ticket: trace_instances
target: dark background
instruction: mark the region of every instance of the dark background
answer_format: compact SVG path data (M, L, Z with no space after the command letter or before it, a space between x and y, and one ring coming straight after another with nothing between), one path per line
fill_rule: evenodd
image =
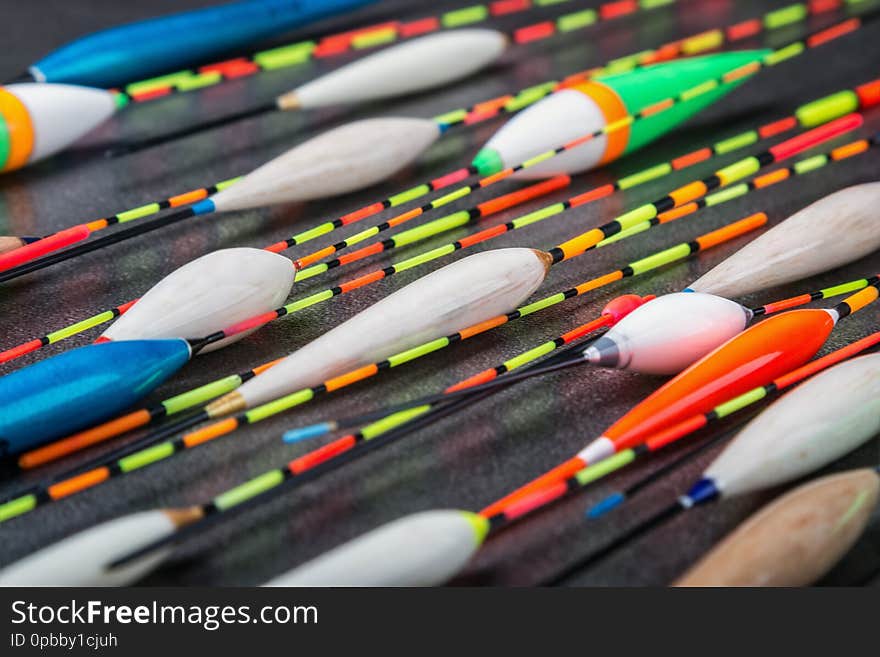
M412 512L439 507L478 509L570 455L659 385L663 380L624 372L579 370L548 376L524 384L218 528L183 547L174 561L144 583L254 585L380 524ZM377 114L428 117L582 69L712 27L734 23L787 3L693 0L511 50L494 69L448 88L368 108L274 115L238 124L110 162L83 152L68 154L0 179L0 233L41 234L244 173L312 135L341 122ZM197 503L314 447L282 445L283 430L331 417L342 417L433 392L594 317L608 300L623 292L662 293L678 290L746 243L743 239L652 275L573 300L223 439L4 524L0 530L0 565L101 521L138 510ZM141 294L162 277L199 254L230 246L261 246L462 165L504 121L499 119L471 128L456 129L413 166L382 186L331 200L220 216L170 228L9 283L0 292L0 346L4 349ZM880 73L880 25L875 25L765 72L667 138L601 172L580 177L568 191L489 219L487 226L790 113L801 102L867 81ZM716 448L651 488L623 511L590 525L581 520L585 506L676 456L674 449L602 482L491 540L462 581L511 585L538 582L572 559L600 546L664 504L701 472ZM539 294L556 291L761 209L775 223L818 198L848 185L875 180L880 156L872 152L658 229L554 269ZM775 489L691 512L620 551L572 581L585 585L665 585L757 508L781 492ZM0 79L8 79L53 48L81 34L122 22L210 3L193 1L38 0L26 3L0 0L4 29ZM278 321L231 348L201 356L152 397L153 401L288 353L427 271L419 268ZM89 140L94 144L125 136L143 136L257 104L347 61L337 57L132 107ZM738 152L672 178L649 184L494 240L478 249L529 244L543 249L744 155ZM279 42L385 20L433 15L464 3L383 2L347 17L326 22ZM828 584L880 583L880 518L878 514L855 549L824 582ZM876 254L846 268L744 299L754 305L879 271ZM445 236L298 285L294 298L451 240ZM836 349L877 329L877 306L841 323L825 348ZM509 29L599 3L575 1L491 22ZM85 460L82 455L22 477L4 472L0 495ZM876 439L829 470L877 464L880 456ZM800 24L746 42L740 46L778 46L805 34ZM94 331L14 364L14 368L94 338ZM505 183L451 207L456 210L516 187ZM880 128L880 109L868 114L865 135ZM810 21L809 31L836 21L833 13ZM294 249L293 255L310 252L317 242Z

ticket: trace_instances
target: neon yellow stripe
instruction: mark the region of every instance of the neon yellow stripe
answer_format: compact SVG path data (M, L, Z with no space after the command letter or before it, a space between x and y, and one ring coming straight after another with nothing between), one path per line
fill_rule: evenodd
M676 0L640 0L639 4L642 9L652 9L673 4Z
M662 163L631 175L621 178L618 182L618 189L625 190L669 174L672 170L672 165L668 163Z
M388 198L391 207L395 207L403 204L409 201L423 196L431 191L429 184L422 184Z
M724 35L722 31L717 29L709 32L686 39L682 42L681 47L683 54L687 55L691 55L714 49L720 47L724 42Z
M759 134L755 131L750 131L745 133L723 140L715 144L714 148L716 155L723 155L735 150L754 144L759 140Z
M861 290L868 285L868 280L866 279L859 280L830 287L820 290L823 299L827 299L833 297Z
M624 214L619 216L616 221L620 226L622 230L626 229L644 221L649 221L657 216L657 208L652 204L648 204L639 207Z
M680 98L683 101L688 101L707 93L715 89L719 86L718 80L712 79L688 89L681 93Z
M646 231L653 227L650 221L644 221L619 232L599 242L596 246L596 248L600 248L628 238L632 236Z
M665 250L634 262L629 265L634 275L640 275L646 272L676 261L688 257L692 252L689 244L684 243Z
M266 70L272 70L284 67L300 64L308 61L315 47L315 43L311 41L307 41L289 45L257 53L253 58L254 62L262 68Z
M756 388L722 404L716 406L713 410L719 420L739 410L766 397L767 393L765 387Z
M441 22L444 27L449 28L453 28L475 23L485 20L488 16L488 10L486 6L482 5L477 5L448 12L441 17Z
M446 113L435 116L433 119L436 123L450 125L458 123L464 119L468 114L467 109L458 109Z
M121 459L117 462L120 470L126 473L146 466L169 457L175 453L174 445L168 441L140 451Z
M824 154L820 154L795 163L794 168L798 175L810 172L820 168L828 163L828 156Z
M744 196L749 193L749 187L745 182L740 184L727 188L706 196L704 200L706 207L712 207L737 198Z
M522 90L513 98L504 105L504 110L508 112L514 112L539 100L552 92L557 83L555 82L549 82Z
M123 223L159 212L162 209L158 203L152 203L146 205L119 213L116 216L120 224Z
M112 311L106 311L104 312L71 325L67 327L51 333L46 336L50 345L57 342L114 319L114 315Z
M179 80L175 85L178 90L185 92L217 84L223 80L222 74L218 71L212 71L203 73L195 74Z
M559 293L524 306L518 309L521 316L525 316L539 311L557 304L567 299L563 293Z
M172 415L220 396L237 388L242 383L240 375L231 375L162 401L161 404L165 409L167 415Z
M561 203L557 203L552 205L544 207L517 218L510 223L517 229L539 222L549 217L557 215L565 210L565 206Z
M281 398L256 407L250 410L245 414L249 423L255 423L277 414L285 411L309 401L314 398L314 393L312 389L303 389Z
M546 354L550 353L556 349L556 345L554 341L549 341L545 343L516 356L508 360L503 363L504 367L509 371L516 369L537 359Z
M844 90L809 103L804 104L795 111L795 115L802 127L814 127L825 123L851 112L857 111L859 107L859 97L853 90Z
M764 63L767 66L773 66L802 53L805 49L805 45L801 42L796 42L780 50L775 51L765 56Z
M300 270L295 273L294 280L296 282L300 282L312 278L325 272L329 269L327 263L322 263Z
M325 290L286 305L284 307L288 314L299 311L310 306L320 303L334 296L332 290Z
M397 37L397 30L393 27L389 27L384 29L374 31L359 35L354 36L351 42L354 49L363 49L373 47L387 43L393 42Z
M213 499L213 503L216 508L222 511L242 503L266 491L276 487L284 481L284 475L282 470L274 470L256 477L217 496Z
M580 486L584 486L605 476L627 465L635 460L635 452L631 449L626 449L603 460L593 465L584 468L575 474L575 478Z
M402 272L438 258L452 253L456 250L454 244L447 244L424 253L405 260L393 266L396 272Z
M807 15L807 7L803 4L798 3L767 13L764 18L764 25L769 30L777 29L783 26L803 20Z
M392 368L433 352L446 347L449 343L448 337L442 337L394 355L387 359Z
M0 506L0 522L4 522L10 519L28 512L34 509L37 503L37 498L33 495L28 495L8 501Z
M424 414L432 408L430 404L425 404L400 411L387 416L377 421L363 427L360 432L366 442L395 428L419 416Z
M219 192L231 186L242 179L245 176L239 176L234 178L223 181L214 185L214 186Z
M595 23L597 19L597 15L594 10L589 9L560 16L557 21L557 29L561 32L567 32L586 27Z
M326 222L295 235L291 239L297 244L311 240L333 231L335 228L332 222Z
M755 157L749 157L732 164L717 171L716 174L720 179L722 184L725 185L735 181L740 180L759 171L761 167L760 161Z
M470 220L470 215L468 211L463 210L432 221L424 225L416 227L400 233L392 238L395 247L401 247L430 237L439 233L453 229L467 224Z
M152 90L169 86L174 86L182 80L191 75L190 71L178 71L161 76L133 83L126 86L126 92L131 95L135 95Z

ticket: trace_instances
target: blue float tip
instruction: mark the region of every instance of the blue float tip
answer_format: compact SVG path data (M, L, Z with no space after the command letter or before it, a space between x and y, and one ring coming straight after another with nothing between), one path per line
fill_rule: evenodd
M191 207L192 211L197 215L208 214L214 212L216 208L214 203L212 199L207 198L195 203Z
M712 479L704 477L694 484L682 499L683 504L688 507L700 504L714 499L720 495L720 491Z
M333 423L319 423L303 427L286 431L283 435L283 442L290 444L300 442L309 439L322 436L334 430Z
M695 292L693 289L688 287L683 290L684 293L691 293Z
M595 519L601 517L621 504L625 501L626 497L622 492L616 492L605 498L587 510L585 515L589 519Z

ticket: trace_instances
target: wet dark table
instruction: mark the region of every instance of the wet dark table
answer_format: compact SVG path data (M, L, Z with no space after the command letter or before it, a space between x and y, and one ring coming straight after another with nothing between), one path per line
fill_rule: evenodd
M527 382L231 521L182 546L172 562L145 580L144 584L254 585L365 531L408 513L439 507L477 509L568 456L662 383L662 379L614 371L567 371ZM358 110L332 110L261 117L113 161L79 151L0 179L0 231L19 234L40 234L222 180L249 170L320 131L349 120L378 114L428 117L585 68L715 26L734 23L787 3L696 0L511 50L497 67L449 88ZM678 290L743 245L744 238L681 264L550 309L192 451L0 526L0 565L98 522L140 510L197 503L310 449L314 445L285 446L279 438L285 429L330 417L346 416L429 393L593 318L608 300L623 292L662 293ZM210 218L163 230L7 284L0 291L0 348L17 344L143 293L160 278L198 255L223 247L264 245L461 165L503 124L501 118L472 128L458 128L411 167L383 185L341 198ZM802 102L874 78L880 70L880 25L876 25L761 74L669 137L603 171L578 178L572 190L580 191L786 114ZM660 466L679 453L674 449L615 476L490 540L461 581L516 586L541 580L575 558L601 546L662 505L691 481L719 449L713 448L657 484L622 511L591 525L582 520L586 504ZM766 211L774 224L809 203L844 186L876 179L880 156L873 152L674 223L552 270L543 290L558 290L756 211ZM661 527L571 580L580 585L665 585L752 512L781 492L773 490L694 511ZM289 353L425 272L418 268L279 321L231 348L202 356L152 396L152 401ZM115 1L11 3L2 2L6 32L0 60L0 78L8 79L53 47L87 31L204 2ZM123 137L143 136L260 103L346 61L333 58L132 107L88 140L93 145ZM734 154L669 179L658 181L492 241L478 248L531 245L546 248L588 226L593 226L739 156ZM865 536L824 582L830 584L876 583L880 560L880 517L876 515ZM880 257L876 254L840 270L744 299L755 304L879 271ZM449 241L445 235L298 286L296 297ZM360 24L431 15L456 4L388 2L358 12ZM842 323L824 349L838 348L877 329L880 311L873 307ZM829 15L745 43L751 46L778 46L834 21ZM573 1L527 15L515 14L494 22L503 28L515 27L599 3ZM4 469L0 495L83 461L84 455L18 477ZM827 469L833 471L879 463L877 439ZM15 367L95 338L90 332L16 363ZM316 25L311 34L327 33L356 24L352 16ZM543 199L487 220L494 225L549 202ZM868 115L867 129L880 130L880 110ZM515 182L495 186L490 195L514 189ZM466 198L451 209L469 206Z

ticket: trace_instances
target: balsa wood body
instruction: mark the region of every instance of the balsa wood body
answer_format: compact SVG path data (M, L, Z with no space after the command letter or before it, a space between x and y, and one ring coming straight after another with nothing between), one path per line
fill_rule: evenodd
M854 544L864 529L880 496L880 479L874 470L861 469L822 478L806 484L783 496L751 517L674 584L681 587L710 586L807 586L826 574Z
M588 362L601 366L625 369L647 374L675 375L746 328L751 318L751 312L739 304L719 296L696 293L674 293L661 296L639 307L624 318L584 352Z
M166 276L103 333L103 337L116 341L123 340L177 337L197 339L277 308L283 304L292 289L295 272L290 260L272 252L250 248L233 248L219 250L198 258ZM209 345L204 352L214 350L241 339L253 331L247 331Z
M878 227L878 212L880 208L880 182L873 182L846 188L821 199L801 210L750 243L693 283L689 289L729 297L735 297L802 279L854 261L880 249L880 231Z
M711 479L725 496L737 495L786 483L819 469L857 448L880 432L880 354L872 354L844 362L818 375L786 394L748 424L706 470L705 476Z
M534 292L544 279L549 263L549 255L525 247L493 250L469 256L429 274L390 295L292 354L278 364L247 382L237 390L250 407L301 389L313 386L327 379L388 357L431 340L442 337L512 310Z
M496 150L504 167L514 166L534 156L561 146L573 140L592 133L605 126L606 120L602 110L592 98L575 90L568 89L556 92L513 117L486 143L484 148ZM539 179L562 173L571 174L586 171L598 165L606 151L608 138L603 135L546 161L516 173L515 177L522 179Z
M155 568L167 555L168 551L159 551L118 569L107 570L106 566L131 551L174 532L177 526L172 516L161 510L153 510L124 516L98 525L43 548L12 564L0 571L0 586L123 586L133 583Z
M279 98L279 106L284 107L287 102L306 109L332 105L365 102L417 92L447 84L471 75L496 60L506 48L507 38L499 31L483 29L463 29L434 34L402 43L363 58L310 82Z
M440 133L437 124L430 120L389 117L352 122L326 132L295 147L251 172L241 180L211 197L217 211L238 210L329 197L364 188L386 179L413 161L436 141Z
M268 582L266 586L284 587L303 586L436 586L444 583L458 573L480 546L488 528L487 520L469 512L453 510L435 510L410 515L380 527Z

